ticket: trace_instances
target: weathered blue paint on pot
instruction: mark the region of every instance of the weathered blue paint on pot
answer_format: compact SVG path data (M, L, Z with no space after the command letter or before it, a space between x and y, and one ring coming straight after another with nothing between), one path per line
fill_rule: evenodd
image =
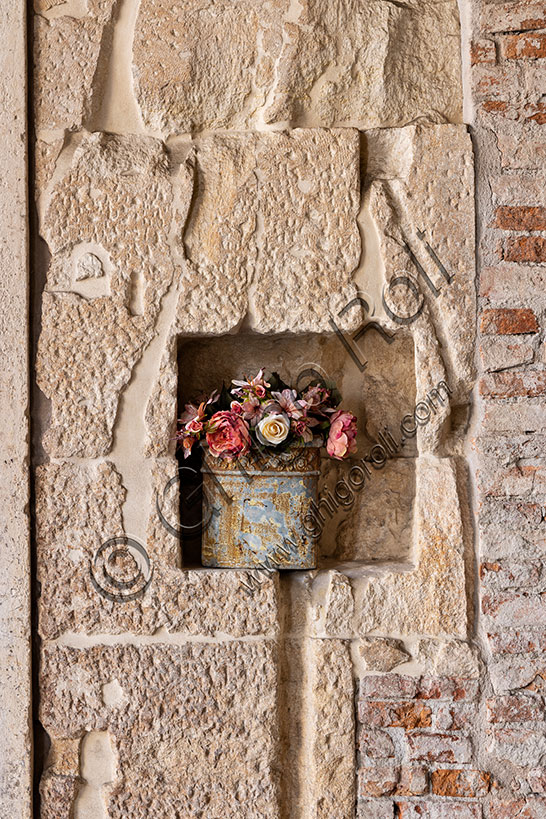
M320 449L314 446L293 448L281 453L248 456L236 462L223 461L213 457L206 450L202 469L204 494L213 514L203 533L202 554L203 565L211 567L289 569L310 569L316 567L316 543L305 530L304 519L317 499L318 480L320 464Z

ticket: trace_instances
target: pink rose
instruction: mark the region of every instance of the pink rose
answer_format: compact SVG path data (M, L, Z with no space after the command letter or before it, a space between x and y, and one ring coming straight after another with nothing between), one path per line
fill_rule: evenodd
M251 440L247 423L237 414L232 411L219 411L213 415L206 427L206 438L210 452L213 456L228 460L232 460L248 452L251 445Z
M350 413L342 410L337 410L331 417L331 423L327 445L327 451L329 456L336 459L341 460L347 457L356 451L356 436L357 432L356 423L356 417Z

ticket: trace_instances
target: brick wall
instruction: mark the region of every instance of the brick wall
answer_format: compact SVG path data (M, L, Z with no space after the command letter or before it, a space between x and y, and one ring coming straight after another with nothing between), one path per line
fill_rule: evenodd
M474 819L482 816L480 800L491 789L491 775L477 766L473 735L479 711L479 685L478 680L448 677L417 677L394 675L368 676L361 679L358 706L359 732L358 819L380 819L396 817L428 817L432 819Z
M482 416L477 443L477 510L479 515L480 609L477 619L477 635L482 644L485 664L482 722L478 722L481 762L492 771L498 785L482 803L488 819L535 818L546 816L544 679L546 675L546 578L544 555L546 540L546 361L543 335L546 298L546 4L529 2L488 2L475 7L472 71L475 108L474 137L477 155L481 380L479 386Z
M471 131L476 155L479 306L479 386L474 413L474 435L479 588L469 640L479 652L483 670L479 682L450 677L426 678L391 674L361 678L358 702L359 734L358 819L478 819L541 819L546 816L546 497L546 355L544 328L546 313L546 4L533 2L474 2L472 12L471 74L474 115Z

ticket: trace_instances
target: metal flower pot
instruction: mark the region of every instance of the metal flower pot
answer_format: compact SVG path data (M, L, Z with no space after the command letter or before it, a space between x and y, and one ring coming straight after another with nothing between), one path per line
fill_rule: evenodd
M305 528L307 514L307 528L313 530L310 526L312 504L316 504L320 463L320 448L315 446L291 447L283 452L249 454L238 461L224 461L211 456L205 447L202 467L205 502L209 508L208 522L203 531L202 552L202 564L209 567L287 569L310 569L316 567L316 543Z

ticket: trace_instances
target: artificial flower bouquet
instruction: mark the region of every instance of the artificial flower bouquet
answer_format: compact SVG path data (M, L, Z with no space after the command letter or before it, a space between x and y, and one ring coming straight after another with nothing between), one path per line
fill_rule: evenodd
M337 408L341 399L336 389L315 383L310 385L299 393L285 384L275 372L266 382L262 368L252 380L232 381L233 388L229 391L223 386L221 392L215 392L199 404L187 404L179 423L176 436L183 449L184 457L188 457L197 441L205 439L212 456L227 460L235 460L253 450L268 448L285 449L290 446L319 445L325 444L329 456L340 461L356 451L356 417L349 412Z

